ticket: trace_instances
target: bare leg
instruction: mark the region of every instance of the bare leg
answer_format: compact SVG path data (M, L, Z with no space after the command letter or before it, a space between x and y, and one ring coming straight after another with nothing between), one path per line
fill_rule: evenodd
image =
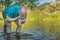
M15 22L17 26L16 32L18 33L19 32L20 34L22 24L21 24L20 20L16 20Z
M11 22L7 21L7 26L6 31L7 33L11 33Z
M11 28L11 22L7 21L7 26L6 30L7 40L10 40Z
M21 25L22 25L20 21L21 20L16 20L17 29L16 30L16 34L17 40L18 40L22 37L20 37Z
M25 19L23 20L18 19L18 20L15 21L17 26L16 32L19 33L21 30L22 23L23 25L25 23Z

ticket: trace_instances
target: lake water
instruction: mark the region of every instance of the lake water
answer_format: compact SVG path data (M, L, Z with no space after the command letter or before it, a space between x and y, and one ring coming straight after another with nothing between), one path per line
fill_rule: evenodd
M22 31L21 34L21 39L17 39L15 35L16 35L15 32L12 32L11 34L11 38L9 39L14 40L60 40L60 33L55 34L53 33L47 34L43 34L43 32L41 31L29 30L27 31ZM0 32L0 40L6 40L8 39L4 38L3 33L4 32Z

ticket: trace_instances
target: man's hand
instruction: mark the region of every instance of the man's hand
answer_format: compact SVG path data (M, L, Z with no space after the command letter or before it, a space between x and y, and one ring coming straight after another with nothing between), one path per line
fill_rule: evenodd
M20 18L18 19L24 20L25 15L21 15L17 17Z
M18 19L20 19L20 16L18 16Z

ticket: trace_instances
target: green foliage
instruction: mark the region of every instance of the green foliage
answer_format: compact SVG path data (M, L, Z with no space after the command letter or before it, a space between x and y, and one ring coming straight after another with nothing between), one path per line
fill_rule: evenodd
M40 6L39 7L40 11L42 11L53 12L55 11L56 7L50 5L50 3L45 3Z
M1 3L0 6L0 12L3 12L1 11L5 8L4 7Z
M28 6L31 10L35 7L37 6L33 3L39 0L19 0L18 4L16 1L16 4L24 6L25 5L27 5L27 8Z

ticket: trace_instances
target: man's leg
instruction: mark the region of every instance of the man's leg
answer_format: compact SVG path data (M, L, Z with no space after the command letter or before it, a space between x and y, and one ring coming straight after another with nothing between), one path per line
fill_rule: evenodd
M7 40L10 40L11 28L11 22L9 21L7 21L7 25L6 30Z
M11 22L7 21L4 19L4 35L7 36L7 40L10 40L11 28Z
M16 20L15 22L17 26L16 33L17 40L18 39L20 39L20 35L21 29L22 24L21 24L20 20Z
M6 33L11 33L11 22L9 21L7 21L7 24Z
M11 33L11 22L9 21L7 21L7 24L6 33Z
M18 20L15 21L17 25L16 33L17 32L18 34L21 30L22 23L23 25L25 23L25 19L23 20L18 19Z
M7 40L10 40L10 36L11 30L11 22L9 22L6 20L5 19L6 19L6 15L2 14L2 15L4 19L4 36L6 35L7 36Z
M17 26L16 32L19 33L20 33L22 24L21 24L20 20L16 20L15 22Z

